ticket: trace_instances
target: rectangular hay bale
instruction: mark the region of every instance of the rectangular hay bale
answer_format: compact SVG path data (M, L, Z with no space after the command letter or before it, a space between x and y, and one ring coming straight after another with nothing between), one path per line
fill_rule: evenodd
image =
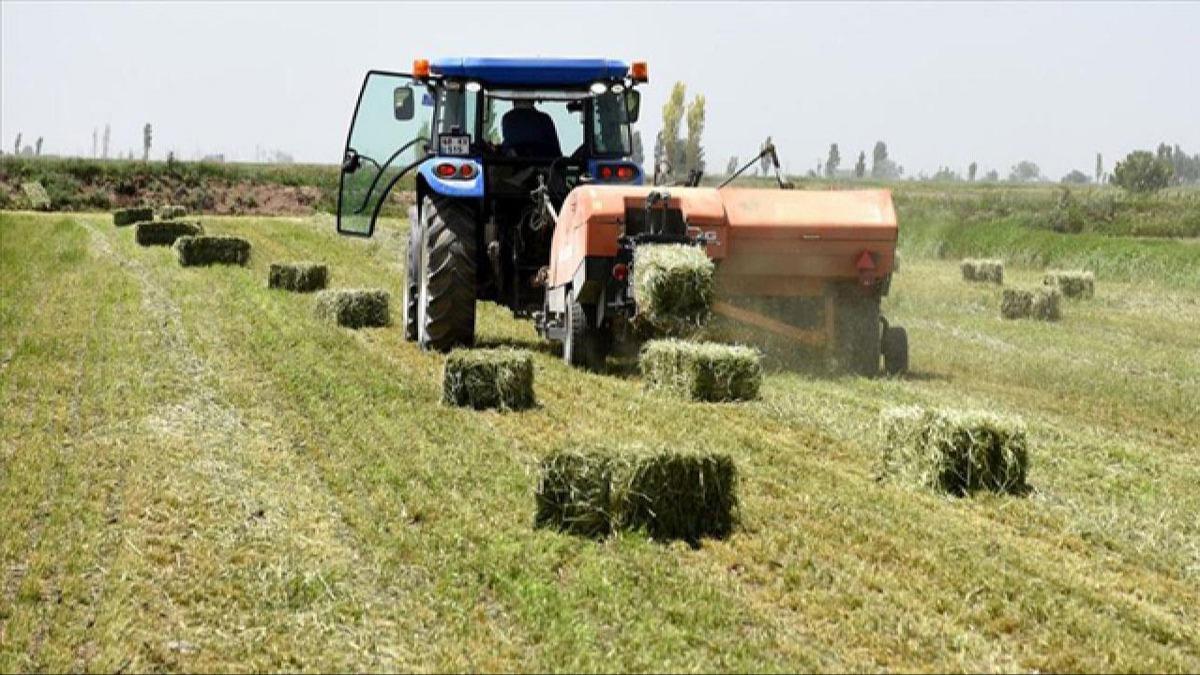
M532 356L525 350L502 349L463 349L452 351L446 358L443 377L443 402L448 405L478 409L523 410L536 405Z
M173 246L181 266L203 266L215 264L238 265L245 266L249 261L251 250L251 243L244 238L228 236L182 236L177 239Z
M280 263L270 263L268 278L268 287L298 292L311 292L324 289L328 281L328 269L325 264L306 262Z
M998 284L1003 284L1004 274L1004 261L999 259L976 259L968 258L960 261L960 269L963 280L970 281L988 282Z
M1095 276L1091 271L1079 270L1050 270L1044 275L1043 283L1048 286L1057 288L1065 297L1075 299L1089 299L1094 297L1095 289Z
M182 205L165 205L160 207L157 215L160 220L166 220L182 218L188 215L188 208Z
M390 296L387 291L376 289L337 289L318 292L315 311L317 318L335 323L342 326L351 328L374 327L384 327L390 324L389 306Z
M711 402L752 400L757 398L763 377L760 354L751 347L699 342L689 342L676 339L647 341L641 352L639 365L648 388L667 392L694 400Z
M702 247L682 244L644 244L637 247L634 254L632 288L637 305L638 317L660 333L683 334L700 327L708 320L714 295L714 265Z
M1001 302L1001 316L1006 319L1032 318L1045 321L1057 321L1061 319L1060 293L1056 287L1042 287L1035 289L1026 289L1006 288L1003 292Z
M1000 493L1021 494L1027 490L1029 451L1027 436L1023 421L1017 418L981 411L964 411L949 409L926 409L919 406L907 406L884 410L881 415L884 444L882 467L883 475L911 485L960 496L984 490Z
M683 540L693 544L705 537L726 538L736 526L737 506L737 470L732 458L725 454L689 451L684 452L636 446L620 446L611 448L563 451L552 454L541 462L539 480L535 495L535 525L587 537L603 537L617 530L644 531L655 540Z
M134 227L136 243L143 246L172 246L178 238L185 236L197 236L205 234L202 226L197 221L170 220L166 221L149 221L136 223Z
M154 218L153 210L148 207L133 207L135 208L118 209L113 212L113 220L115 226L124 226L147 221L152 221Z

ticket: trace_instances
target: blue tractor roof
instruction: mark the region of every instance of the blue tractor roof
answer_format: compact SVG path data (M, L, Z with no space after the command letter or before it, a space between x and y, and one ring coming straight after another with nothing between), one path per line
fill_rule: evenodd
M629 65L617 60L595 59L539 58L439 58L431 61L431 73L445 77L464 78L478 81L486 86L543 87L550 86L585 87L596 81L622 79L628 74Z

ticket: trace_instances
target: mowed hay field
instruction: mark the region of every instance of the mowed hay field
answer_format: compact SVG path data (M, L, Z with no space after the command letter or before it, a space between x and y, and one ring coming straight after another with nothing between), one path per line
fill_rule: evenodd
M331 218L202 218L207 233L246 237L254 246L249 267L181 268L169 248L141 248L105 214L0 214L0 491L0 670L765 670L1200 671L1200 291L1178 280L1098 281L1094 301L1065 301L1062 322L1002 321L997 286L962 283L956 261L906 256L884 311L910 331L912 375L899 381L768 371L760 400L737 404L693 403L645 392L632 367L597 375L569 369L522 323L490 304L480 308L480 345L533 349L538 406L524 412L482 412L440 405L443 358L403 341L399 321L405 225L389 221L371 242L336 237ZM698 549L626 533L599 542L532 528L538 461L554 450L616 438L673 448L696 447L732 455L740 471L741 523L728 540L704 540ZM949 498L877 480L880 410L906 404L978 409L1025 418L1031 443L1030 496ZM267 289L268 266L281 259L329 263L331 288L382 287L393 297L393 326L352 332L317 320L312 296ZM1005 283L1037 285L1043 269L1009 265Z

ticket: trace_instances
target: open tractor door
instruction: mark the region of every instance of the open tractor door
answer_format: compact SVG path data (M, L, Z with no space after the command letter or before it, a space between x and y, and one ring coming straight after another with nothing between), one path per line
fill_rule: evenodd
M337 210L337 230L342 234L368 237L372 235L375 222L389 193L401 177L410 174L427 155L430 124L434 108L432 96L425 85L408 74L370 70L366 77L359 95L343 155Z

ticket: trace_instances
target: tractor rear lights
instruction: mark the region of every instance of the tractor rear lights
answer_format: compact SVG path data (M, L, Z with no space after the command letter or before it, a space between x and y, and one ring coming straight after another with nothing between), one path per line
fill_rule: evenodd
M637 171L633 165L625 164L617 165L603 165L597 168L598 178L602 181L631 182L637 178Z
M874 257L870 251L863 250L856 263L860 286L868 287L874 285L876 281L876 265Z
M623 263L617 263L612 268L611 273L614 280L618 282L624 282L628 276L628 266Z
M428 59L416 59L413 63L413 70L412 74L414 78L421 79L428 79L430 76L430 64Z
M643 83L648 82L648 69L646 61L634 61L631 66L630 75L631 79L635 82L639 82Z
M467 162L460 164L456 164L445 162L437 164L434 168L434 173L438 178L454 180L453 179L469 180L473 179L479 174L479 168L472 163Z

